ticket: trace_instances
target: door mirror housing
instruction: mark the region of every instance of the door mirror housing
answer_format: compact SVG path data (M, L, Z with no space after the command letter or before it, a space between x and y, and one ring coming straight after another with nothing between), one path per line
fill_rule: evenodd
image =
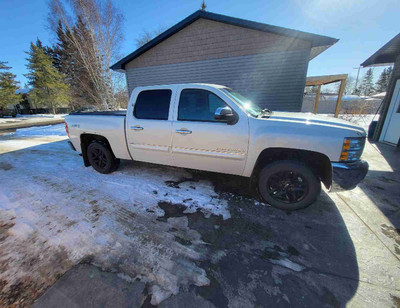
M237 116L233 111L231 108L226 106L227 107L218 107L215 112L215 120L223 122L225 122L228 124L233 124L237 122Z

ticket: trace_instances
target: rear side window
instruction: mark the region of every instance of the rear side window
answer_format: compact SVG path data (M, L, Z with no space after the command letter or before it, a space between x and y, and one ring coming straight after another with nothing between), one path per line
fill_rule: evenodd
M227 106L223 100L211 92L206 90L198 89L186 89L181 92L178 110L178 120L185 121L201 121L214 122L215 120L214 116L215 112L218 107L225 107Z
M168 118L170 103L171 99L172 91L168 89L164 89L162 90L148 90L140 92L137 98L134 110L134 116L139 119L167 120Z

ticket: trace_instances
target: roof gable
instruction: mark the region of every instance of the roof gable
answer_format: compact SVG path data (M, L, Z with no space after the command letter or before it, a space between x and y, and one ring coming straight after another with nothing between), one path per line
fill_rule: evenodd
M165 40L159 43L124 65L126 70L133 68L164 65L188 62L194 62L226 58L246 56L268 53L302 50L306 50L310 51L312 42L267 32L250 29L216 21L200 18Z
M312 51L312 58L314 57L338 41L338 39L309 33L261 23L222 15L199 10L186 18L177 24L156 37L149 42L111 66L111 69L116 70L124 70L126 64L155 46L173 35L192 23L201 18L207 19L241 27L247 28L260 31L273 33L284 36L292 37L297 39L306 40L311 42L311 47L317 47L313 53Z

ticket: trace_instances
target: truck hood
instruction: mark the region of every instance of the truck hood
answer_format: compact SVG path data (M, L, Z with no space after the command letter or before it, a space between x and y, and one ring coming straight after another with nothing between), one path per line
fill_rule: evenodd
M311 113L289 112L273 112L269 118L262 118L272 121L284 121L289 122L302 123L308 125L312 124L317 125L327 126L358 131L365 137L366 133L364 129L358 125L352 123L348 121L332 117L326 116L316 115Z

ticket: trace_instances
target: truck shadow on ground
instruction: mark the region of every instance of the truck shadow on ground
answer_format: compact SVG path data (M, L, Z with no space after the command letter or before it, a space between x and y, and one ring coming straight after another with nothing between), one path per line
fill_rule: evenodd
M208 304L199 302L195 305L206 306L210 303L217 307L239 306L243 307L266 306L342 306L354 296L358 286L359 274L355 249L345 224L335 204L324 191L315 204L304 210L293 212L280 211L262 203L254 202L253 193L249 188L248 180L242 177L190 170L186 170L193 176L176 181L166 181L166 185L179 189L181 184L189 180L194 185L201 180L211 181L220 197L228 201L231 218L226 220L214 215L207 217L201 212L186 214L184 205L161 202L159 204L166 214L158 220L165 221L172 217L188 217L189 227L200 233L206 245L203 252L209 257L198 263L200 267L205 269L211 284L206 287L189 287L162 303L162 307L181 306L186 300L202 297ZM191 242L176 230L170 230L176 233L176 240L183 245L191 246ZM143 306L150 306L148 299Z
M371 144L375 152L370 155L374 167L378 167L378 170L369 170L369 171L365 179L359 185L360 188L390 222L394 225L392 226L383 223L380 227L383 234L393 240L394 250L397 256L400 256L400 193L399 189L400 185L400 148L378 142ZM392 170L390 172L387 167L382 165L388 165ZM379 170L380 166L383 169Z
M372 144L377 152L372 159L379 159L381 163L385 162L393 171L369 170L369 171L365 179L360 186L363 191L373 200L385 216L398 228L400 228L400 192L398 188L400 184L400 148L377 142ZM374 164L379 167L379 162Z

